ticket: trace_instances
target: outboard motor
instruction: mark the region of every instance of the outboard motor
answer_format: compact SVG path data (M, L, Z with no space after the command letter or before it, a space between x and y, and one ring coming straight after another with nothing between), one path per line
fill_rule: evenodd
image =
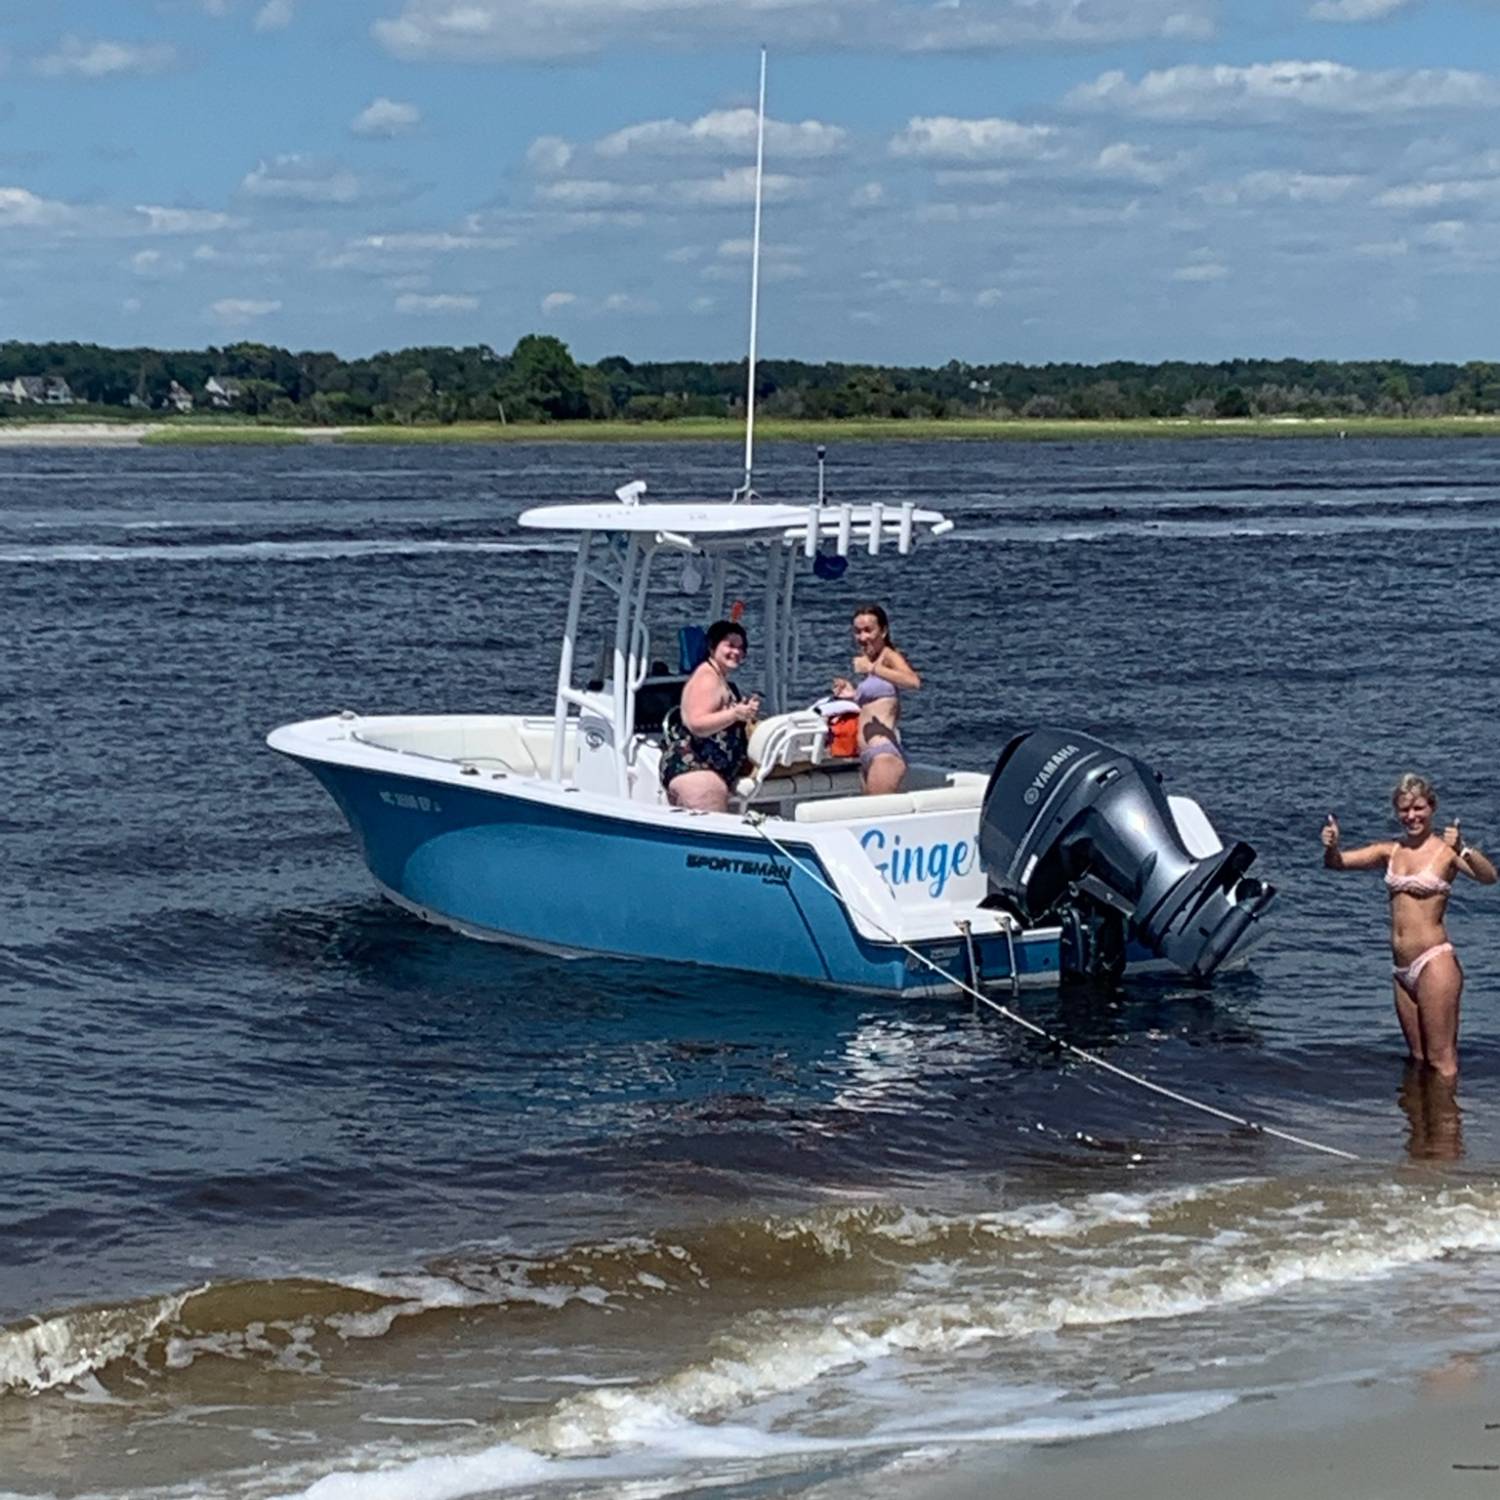
M988 785L980 821L979 858L995 898L1028 924L1050 918L1063 923L1065 967L1090 975L1117 973L1124 963L1126 941L1134 940L1188 975L1206 979L1237 947L1273 898L1274 888L1244 875L1256 852L1243 842L1196 855L1190 853L1158 775L1126 753L1088 735L1043 726L1017 735L1002 752ZM1200 849L1216 843L1206 826L1191 832Z

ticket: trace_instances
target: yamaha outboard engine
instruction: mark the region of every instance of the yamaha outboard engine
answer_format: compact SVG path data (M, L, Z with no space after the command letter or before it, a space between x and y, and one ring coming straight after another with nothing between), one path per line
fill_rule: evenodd
M1205 979L1236 949L1274 896L1274 888L1243 875L1256 854L1242 841L1198 857L1189 852L1159 777L1140 761L1098 739L1061 729L1041 727L1019 734L1004 748L989 782L980 823L980 860L994 895L1026 923L1055 919L1064 926L1064 966L1086 974L1109 974L1123 968L1126 942L1134 941L1188 975Z

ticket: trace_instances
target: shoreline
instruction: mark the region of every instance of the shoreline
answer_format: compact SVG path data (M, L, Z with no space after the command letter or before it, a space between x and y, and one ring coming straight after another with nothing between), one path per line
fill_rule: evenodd
M540 424L458 423L445 426L319 426L157 421L0 420L0 447L104 448L149 446L355 444L656 443L741 441L744 429L739 420L713 418L651 423L613 421ZM1456 438L1500 435L1500 416L1458 416L1434 418L1257 418L1122 420L849 419L837 421L758 419L757 432L763 441L830 443L838 441L1070 442L1199 439L1349 438L1354 437Z
M1500 1366L1495 1353L1456 1353L1435 1366L1398 1379L1353 1375L1327 1385L1250 1395L1218 1413L1187 1422L1015 1450L976 1447L955 1453L951 1464L901 1476L892 1487L904 1500L987 1500L1003 1490L1006 1500L1055 1500L1055 1496L1112 1494L1120 1500L1159 1500L1160 1495L1214 1495L1215 1500L1300 1500L1319 1493L1373 1500L1402 1500L1415 1495L1466 1497L1491 1492L1500 1466Z

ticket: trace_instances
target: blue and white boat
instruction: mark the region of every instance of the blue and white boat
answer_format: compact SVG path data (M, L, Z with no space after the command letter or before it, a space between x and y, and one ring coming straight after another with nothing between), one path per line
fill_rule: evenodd
M861 551L900 560L917 546L940 545L953 526L937 511L906 504L641 503L641 485L625 487L618 503L547 506L522 513L520 526L569 538L577 545L552 702L535 713L399 716L347 713L276 728L268 744L311 770L342 809L379 889L411 913L469 935L562 955L598 955L726 968L860 991L912 994L1056 984L1064 973L1151 967L1202 975L1241 958L1258 936L1270 889L1244 877L1248 846L1226 849L1192 800L1166 797L1134 761L1081 735L1042 730L1012 741L993 774L913 762L902 792L863 796L857 761L832 758L824 717L798 705L797 588L823 559ZM727 598L745 598L762 670L763 719L751 734L751 763L722 814L670 805L659 782L662 716L678 702L703 625L722 616ZM602 661L584 648L601 622L607 642Z
M760 503L752 485L766 62L761 53L744 482L727 504L645 504L639 480L616 491L617 503L550 506L523 512L520 525L571 538L577 546L553 703L530 715L368 716L351 713L284 726L269 735L270 746L309 767L343 810L379 888L408 911L461 932L563 955L603 955L721 967L862 991L917 994L1056 983L1064 973L1116 975L1128 968L1166 968L1202 978L1243 957L1259 936L1271 889L1243 875L1254 854L1244 843L1226 849L1191 799L1165 797L1148 769L1111 747L1067 730L1035 730L1010 742L992 773L913 763L899 794L862 796L858 761L833 759L823 716L796 704L798 580L859 550L899 558L953 530L941 513L910 504L824 505L799 506ZM730 586L750 603L768 715L751 734L750 763L724 813L692 811L669 804L659 781L662 724L697 659L689 643L722 614ZM603 660L586 671L578 654L586 621L610 621ZM683 606L707 585L706 608Z

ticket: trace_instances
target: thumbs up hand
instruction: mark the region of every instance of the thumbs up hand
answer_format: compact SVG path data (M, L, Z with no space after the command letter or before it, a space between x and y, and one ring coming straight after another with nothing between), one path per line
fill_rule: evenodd
M1325 824L1319 832L1324 849L1331 850L1338 847L1340 836L1340 829L1335 815L1331 811L1327 816Z

